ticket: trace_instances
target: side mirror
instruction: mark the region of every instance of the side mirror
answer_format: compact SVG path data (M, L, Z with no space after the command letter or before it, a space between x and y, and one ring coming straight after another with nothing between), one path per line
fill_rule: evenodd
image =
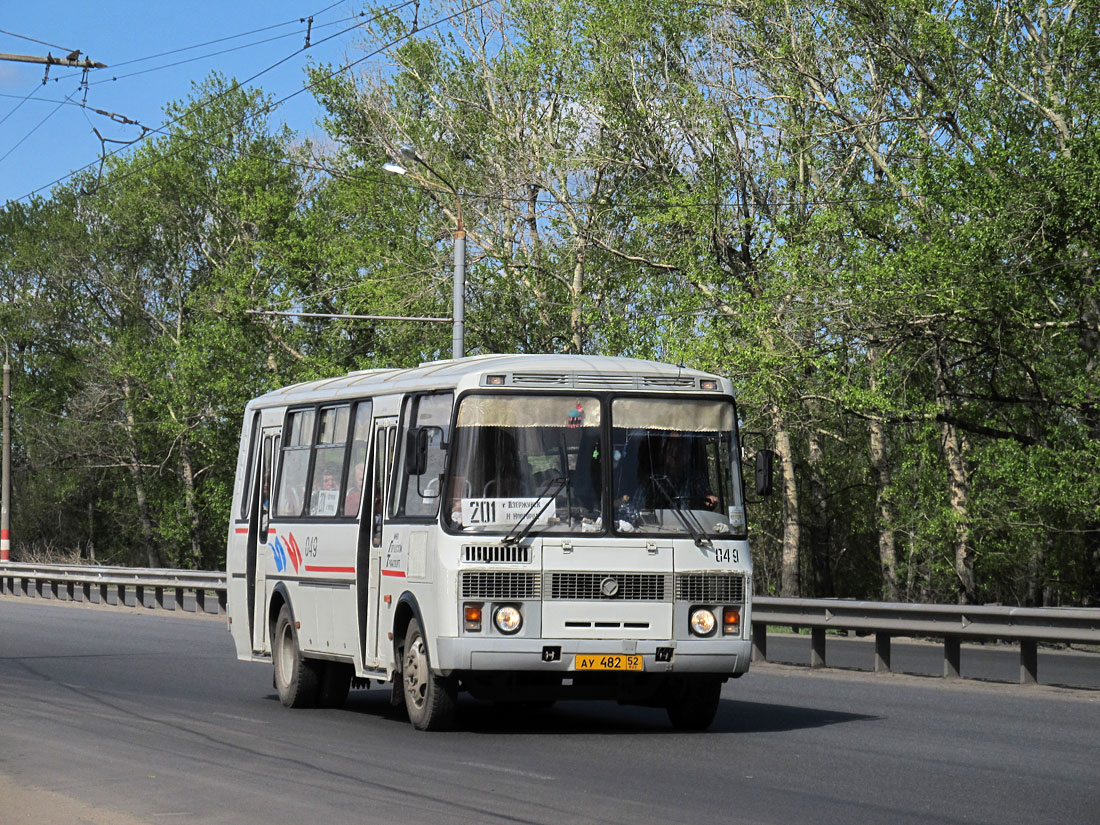
M774 451L767 449L763 449L756 452L754 457L755 473L755 491L757 495L762 497L771 495L773 491L773 475Z
M429 438L428 428L412 427L407 433L406 450L406 474L412 476L418 476L424 473L427 467L427 462Z

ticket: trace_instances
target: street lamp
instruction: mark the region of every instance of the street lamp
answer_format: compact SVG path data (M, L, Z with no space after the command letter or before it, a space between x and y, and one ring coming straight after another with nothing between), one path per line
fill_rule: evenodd
M461 201L458 192L452 184L411 149L405 148L401 150L402 158L420 165L444 185L439 185L397 163L388 162L382 166L383 170L391 174L407 175L429 189L446 192L454 197L456 205L456 228L453 234L454 242L453 317L452 357L456 359L464 356L464 301L466 258L466 232L464 226Z

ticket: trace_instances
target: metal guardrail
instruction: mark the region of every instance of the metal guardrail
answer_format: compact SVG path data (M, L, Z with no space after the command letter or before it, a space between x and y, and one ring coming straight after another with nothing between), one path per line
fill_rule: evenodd
M48 598L117 607L131 607L222 614L226 612L226 574L222 572L73 565L49 565L5 563L0 565L0 595Z
M826 667L826 640L829 629L875 634L874 671L890 672L891 639L895 636L929 636L942 638L944 643L944 678L960 678L961 641L995 640L1020 643L1020 684L1033 684L1037 681L1038 661L1038 641L1100 645L1100 609L1082 608L1037 608L889 603L824 599L792 599L756 597L752 608L753 658L767 661L767 625L811 629L811 668Z
M825 599L795 599L756 597L752 605L753 659L767 661L768 625L810 629L811 668L826 667L826 638L830 629L875 634L874 671L890 672L891 641L894 636L929 636L944 639L944 678L960 678L961 641L994 640L1020 643L1020 683L1029 684L1037 682L1038 641L1100 645L1100 609L1072 608L1028 608L887 603ZM226 613L226 574L222 572L163 569L0 563L0 595L42 597L95 604L212 613L213 605L219 615ZM185 595L191 595L190 607Z

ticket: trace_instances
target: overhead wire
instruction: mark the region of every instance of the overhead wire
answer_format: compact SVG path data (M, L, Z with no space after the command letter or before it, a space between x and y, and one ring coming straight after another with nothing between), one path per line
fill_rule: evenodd
M419 2L419 0L406 0L396 5L383 10L374 16L355 25L320 40L308 47L304 47L293 52L242 81L235 81L232 85L211 97L198 101L175 117L156 128L147 127L150 134L158 132L166 135L164 130L196 111L218 101L225 96L280 66L308 49L377 20L384 16ZM123 151L125 147L120 147L83 166L69 172L53 181L31 191L16 200L24 200L31 197L99 164ZM380 53L407 38L410 34L401 37L361 59L348 64L336 71L328 73L326 79ZM277 101L263 110L269 112L287 100L311 88L316 84L309 85ZM229 126L236 126L257 114L247 115ZM434 26L458 16L456 14L430 25ZM485 0L475 8L491 1Z
M170 50L156 54L113 63L112 68L118 67L160 58L236 39L302 22L309 17L316 17L343 3L346 0L337 0L337 1L318 11L302 17L296 17L287 21L262 27L245 32L213 39L202 43ZM339 22L361 15L353 15L347 18L342 18ZM327 26L335 24L331 22L322 25Z
M206 136L211 137L236 127L262 114L268 114L289 100L312 89L331 78L384 52L420 32L434 28L488 4L494 0L481 0L481 2L430 23L420 25L413 30L390 41L364 56L325 73L319 78L297 90L264 106L258 111L242 116L224 128ZM155 128L147 126L149 133L169 134L166 129L197 109L206 107L237 89L242 87L301 53L305 49L300 49L242 81L236 81L229 87L215 95L198 102L170 121ZM20 200L28 198L94 166L122 151L124 146L23 196ZM354 26L323 39L321 43L411 5L418 4L420 0L407 0L397 5L383 10L373 17ZM175 156L178 152L164 158L159 158L112 180L110 186L119 183L156 165L164 160ZM202 140L189 136L188 140Z
M0 156L0 164L8 157L24 142L32 135L47 121L63 107L80 89L78 88L73 91L65 100L61 102L47 115L8 150L4 155Z
M30 93L24 96L5 94L0 94L0 97L4 97L21 100L0 120L1 125L41 90L43 84L37 83Z
M114 76L91 82L90 86L96 86L179 66L227 54L297 36L301 34L305 29L298 29L294 31L220 50L161 65ZM312 27L313 32L355 19L360 15L351 16ZM298 51L304 51L331 38L325 38ZM337 36L358 27L360 23L334 35Z
M0 28L0 34L6 34L21 39L47 46L51 48L56 48L64 51L68 54L71 54L74 50L31 37L6 30Z

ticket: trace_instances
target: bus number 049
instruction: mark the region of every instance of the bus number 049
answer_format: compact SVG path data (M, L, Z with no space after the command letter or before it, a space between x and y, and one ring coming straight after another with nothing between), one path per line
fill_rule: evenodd
M715 557L715 561L718 563L737 564L739 561L739 552L737 548L724 548L714 547Z

